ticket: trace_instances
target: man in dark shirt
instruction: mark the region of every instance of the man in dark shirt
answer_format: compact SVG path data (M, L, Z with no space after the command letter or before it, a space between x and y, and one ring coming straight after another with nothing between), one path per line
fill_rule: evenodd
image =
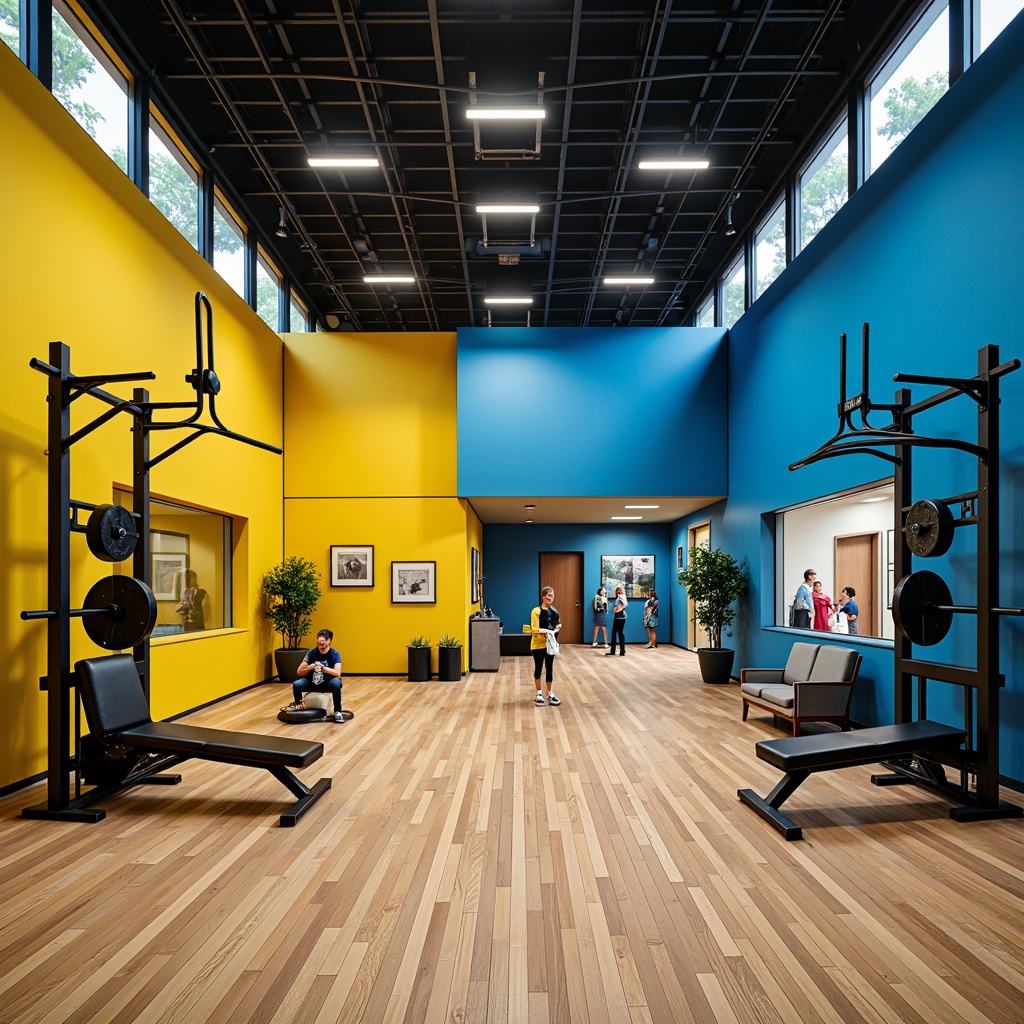
M342 710L342 684L341 677L342 663L340 655L331 645L333 638L333 632L323 628L317 635L317 646L308 651L298 669L300 679L293 681L293 703L283 710L298 710L305 707L303 696L305 692L328 692L332 694L334 710L333 720L340 723L344 721Z

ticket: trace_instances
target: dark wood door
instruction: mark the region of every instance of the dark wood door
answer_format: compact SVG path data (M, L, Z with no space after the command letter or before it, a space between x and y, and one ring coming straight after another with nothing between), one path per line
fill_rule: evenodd
M559 636L560 643L578 644L583 642L583 552L541 552L539 556L540 577L537 589L537 601L543 586L552 586L555 592L554 607L558 610L562 627Z

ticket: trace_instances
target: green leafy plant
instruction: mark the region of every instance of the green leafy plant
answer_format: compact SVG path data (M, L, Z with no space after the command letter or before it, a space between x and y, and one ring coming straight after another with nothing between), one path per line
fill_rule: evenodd
M269 603L264 615L273 623L275 630L281 634L283 646L288 649L297 649L312 626L311 615L321 598L320 575L314 563L297 556L290 556L269 570L262 577L262 587Z
M422 648L429 648L431 644L431 640L422 636L409 638L408 647L417 649Z
M460 641L455 638L445 634L439 638L438 643L439 648L460 648L462 645Z
M678 583L686 588L688 597L694 601L696 622L709 633L710 649L722 649L722 632L734 622L736 614L735 602L747 592L747 580L743 568L734 557L717 548L713 549L697 546L689 551L689 566L678 573ZM732 631L727 631L726 636L732 636Z

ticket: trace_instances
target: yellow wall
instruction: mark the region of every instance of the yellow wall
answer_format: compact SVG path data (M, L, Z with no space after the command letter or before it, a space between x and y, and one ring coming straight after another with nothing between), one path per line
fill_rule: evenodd
M45 622L20 622L19 610L46 606L46 378L28 367L31 357L47 358L51 339L70 345L73 371L82 374L155 370L158 378L148 384L154 401L189 401L195 394L183 380L195 363L193 294L200 289L210 297L215 315L216 367L223 384L217 411L230 429L272 443L281 444L281 342L201 258L7 49L0 45L0 182L0 221L15 244L1 256L5 328L0 353L5 395L0 411L0 647L4 652L3 714L0 718L0 787L45 770L45 698L37 682L45 670ZM151 475L153 491L239 516L241 564L236 566L236 629L152 643L152 701L154 718L166 717L269 676L273 637L259 610L259 577L282 553L282 458L222 438L204 437L156 468ZM109 502L115 484L131 484L131 422L126 415L104 425L72 449L72 497L86 502ZM72 603L80 604L91 583L112 570L89 554L83 535L72 536ZM103 654L73 621L71 631L74 658ZM88 398L74 405L76 429L105 408ZM112 384L107 390L128 396L132 384ZM168 442L154 434L154 450Z

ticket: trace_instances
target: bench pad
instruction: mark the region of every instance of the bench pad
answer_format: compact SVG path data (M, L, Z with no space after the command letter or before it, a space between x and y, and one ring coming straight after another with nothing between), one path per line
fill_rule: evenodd
M305 768L324 755L323 743L259 734L245 733L164 722L154 722L122 731L118 736L125 746L162 753L180 754L199 759L220 759L257 766L277 765L292 768Z

